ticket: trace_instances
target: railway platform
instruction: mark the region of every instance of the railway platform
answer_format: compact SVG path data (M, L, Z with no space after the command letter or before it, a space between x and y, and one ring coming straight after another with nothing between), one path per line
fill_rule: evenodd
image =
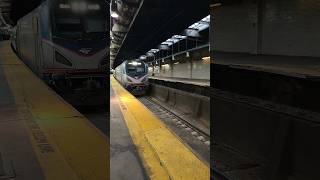
M110 94L111 102L110 106L111 112L110 128L111 130L110 135L111 139L110 146L111 177L120 177L125 179L125 175L120 172L126 169L127 176L132 178L139 177L149 179L181 179L186 180L196 179L200 180L205 179L210 179L210 174L209 163L204 160L195 152L172 130L163 122L136 97L132 95L127 91L111 76L111 83Z
M198 79L182 78L165 77L151 76L150 75L149 79L163 81L176 83L178 83L176 82L181 83L189 85L194 85L202 87L210 87L210 79L206 80L202 79Z
M95 180L108 179L109 175L108 168L109 167L108 138L97 129L80 113L67 103L36 76L29 69L16 55L10 47L10 41L2 41L0 44L0 179L31 180Z
M215 64L228 66L233 68L250 70L255 71L267 72L275 74L285 75L286 76L305 79L312 79L317 80L320 76L320 72L319 68L320 64L318 58L314 57L294 56L267 55L255 55L244 53L234 53L214 52L215 56Z

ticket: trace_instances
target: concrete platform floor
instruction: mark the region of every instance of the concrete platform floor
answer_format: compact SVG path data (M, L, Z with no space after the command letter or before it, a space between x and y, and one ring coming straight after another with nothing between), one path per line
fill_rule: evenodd
M114 93L113 89L110 86L110 166L110 179L118 180L140 180L147 179L145 173L144 168L141 162L137 151L133 143L125 122L124 118L121 112L119 102Z
M31 180L95 180L108 179L109 175L108 170L109 164L108 143L108 139L81 114L68 104L31 71L11 50L9 41L0 42L0 179Z

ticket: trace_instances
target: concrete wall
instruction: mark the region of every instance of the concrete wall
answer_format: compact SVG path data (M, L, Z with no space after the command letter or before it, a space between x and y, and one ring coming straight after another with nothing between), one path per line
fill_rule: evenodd
M155 98L173 112L175 113L185 120L207 133L210 134L210 98L205 96L195 94L183 91L177 89L169 88L165 86L154 84L151 85L151 91L150 95Z
M156 77L165 77L195 79L206 80L210 80L210 61L208 60L204 60L201 58L209 56L209 50L207 46L205 49L202 49L196 52L190 53L190 57L186 57L185 53L180 55L176 57L175 56L175 60L171 60L171 58L166 59L164 63L162 60L158 61L158 64L153 63L153 65L149 66L149 75L155 74L153 75Z
M183 78L191 78L191 63L189 62L182 62L184 63L174 64L172 65L173 69L172 67L172 77Z
M262 165L266 167L264 171L265 175L263 179L290 179L294 180L301 179L320 179L318 168L320 145L316 140L320 135L319 114L307 111L292 107L291 111L286 111L284 106L269 102L272 100L287 101L287 96L293 95L292 90L288 91L281 87L277 87L280 78L276 76L273 80L267 76L259 76L255 73L233 73L238 71L227 68L218 71L213 69L215 80L214 88L234 90L233 95L226 97L220 92L214 94L211 99L212 130L214 141L226 145L251 158L261 160ZM254 54L283 55L288 56L301 56L320 57L319 43L320 39L320 3L316 1L286 0L262 0L258 1L244 0L226 1L220 6L212 8L211 14L214 18L211 32L213 36L210 42L213 51L242 52ZM258 97L267 97L271 99L267 102L256 98L238 95L234 95L236 86L240 87L244 92L249 91L248 96L252 96L256 93ZM244 80L237 82L237 78ZM259 91L255 86L260 88Z
M201 61L193 61L192 64L192 73L191 78L196 79L205 79L210 80L210 62L203 60Z
M245 0L241 1L234 1L234 3L226 3L214 8L213 16L214 16L213 24L214 28L213 49L218 51L233 52L243 52L276 55L301 56L320 57L319 43L320 41L320 25L319 21L320 15L320 3L316 1L286 0L264 0L258 1Z
M256 104L250 104L250 98L237 95L239 99L234 99L234 96L227 97L223 96L219 93L214 95L211 100L213 111L213 129L212 131L215 142L223 143L231 147L253 159L263 159L263 166L266 166L264 179L288 179L289 176L293 179L319 179L320 176L317 170L320 159L318 153L320 150L320 146L316 138L320 136L320 126L318 123L319 119L315 118L306 118L284 113L280 111L276 110L277 104L267 103L271 109L265 108ZM253 98L251 102L260 102ZM294 109L298 115L300 110ZM249 103L240 101L246 99ZM309 117L313 117L306 112Z

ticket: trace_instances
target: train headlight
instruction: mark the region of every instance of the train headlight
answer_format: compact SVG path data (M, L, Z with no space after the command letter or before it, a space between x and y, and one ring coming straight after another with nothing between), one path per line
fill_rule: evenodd
M132 62L127 63L134 66L140 66L141 64L141 63L136 61L132 61Z

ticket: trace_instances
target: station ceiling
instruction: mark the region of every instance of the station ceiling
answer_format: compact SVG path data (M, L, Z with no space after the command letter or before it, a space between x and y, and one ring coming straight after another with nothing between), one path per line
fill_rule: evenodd
M12 25L13 27L16 23L18 19L22 17L35 8L43 1L41 0L23 0L25 1L17 0L0 0L0 11L6 23Z
M180 0L144 0L141 6L131 24L131 26L123 40L114 61L114 67L120 64L123 60L135 58L139 58L139 56L145 53L152 48L156 48L159 44L175 34L179 34L191 24L198 21L209 14L209 6L211 2L210 0L202 0L198 1L194 0L190 1Z

